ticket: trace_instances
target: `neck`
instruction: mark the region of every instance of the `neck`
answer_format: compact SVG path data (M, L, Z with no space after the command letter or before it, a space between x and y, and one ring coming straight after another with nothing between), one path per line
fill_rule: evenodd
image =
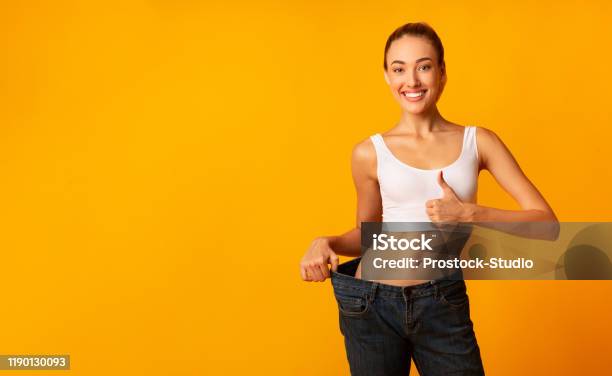
M403 111L401 118L396 128L402 132L420 135L427 134L439 128L446 122L439 112L436 105L431 110L426 113L418 114L414 114Z

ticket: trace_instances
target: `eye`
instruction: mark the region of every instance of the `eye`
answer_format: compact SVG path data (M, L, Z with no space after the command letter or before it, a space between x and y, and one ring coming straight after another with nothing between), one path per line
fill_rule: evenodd
M431 65L423 65L419 67L418 70L422 71L426 71L431 69Z
M403 71L403 69L401 68L397 68L393 69L393 72L398 73L400 73L397 71Z

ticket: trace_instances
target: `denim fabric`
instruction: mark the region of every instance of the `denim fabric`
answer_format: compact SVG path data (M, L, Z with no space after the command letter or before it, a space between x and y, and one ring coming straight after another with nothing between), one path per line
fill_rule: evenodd
M469 311L469 303L464 280L436 280L413 286L401 287L354 278L360 257L338 265L337 272L331 272L331 279L339 310L340 331L344 337L347 356L352 376L374 376L409 375L411 357L421 376L452 375L485 375Z

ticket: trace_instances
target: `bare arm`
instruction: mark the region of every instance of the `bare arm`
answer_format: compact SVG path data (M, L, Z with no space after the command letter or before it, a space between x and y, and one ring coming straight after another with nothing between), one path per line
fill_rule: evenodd
M333 271L337 266L338 259L336 254L354 257L359 256L361 252L361 222L380 222L382 218L382 205L376 170L376 156L374 146L369 138L354 146L351 161L352 174L357 194L357 205L356 226L344 234L336 236L324 236L315 239L306 253L300 264L302 279L309 281L323 281L330 276L327 265L331 263Z
M353 180L356 190L357 198L356 227L342 235L329 237L330 246L337 254L348 256L359 256L361 252L361 222L378 222L382 221L382 203L378 179L376 175L376 156L374 147L369 139L355 146L353 150L351 163Z
M473 204L467 204L468 218L470 222L482 222L480 225L523 236L554 240L558 237L559 227L557 218L552 209L541 194L523 172L508 148L495 133L485 128L477 128L477 135L480 163L480 169L485 169L489 171L498 183L520 206L522 210L505 210ZM549 224L542 223L531 227L527 222L545 222ZM523 225L502 224L498 222L526 223ZM538 227L540 234L534 234L534 228Z

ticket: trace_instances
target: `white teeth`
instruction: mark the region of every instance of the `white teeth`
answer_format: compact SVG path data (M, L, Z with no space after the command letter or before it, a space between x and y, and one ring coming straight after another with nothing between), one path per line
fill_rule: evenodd
M412 93L404 92L403 95L412 98L416 98L421 96L424 95L425 91L420 91L422 92Z

